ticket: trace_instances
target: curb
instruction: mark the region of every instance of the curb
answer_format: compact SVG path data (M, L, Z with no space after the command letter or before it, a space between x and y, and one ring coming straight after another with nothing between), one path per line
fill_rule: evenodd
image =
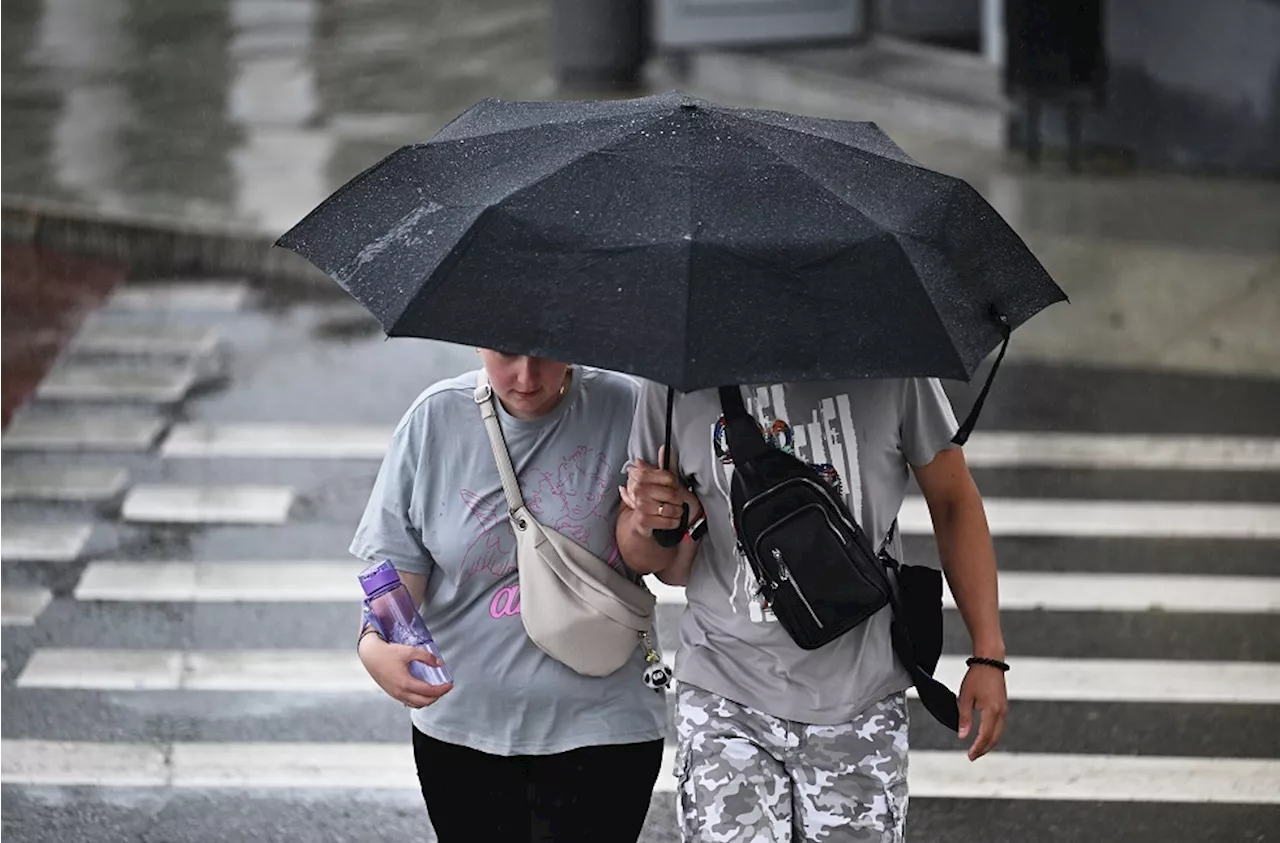
M200 224L140 214L108 212L89 207L23 196L5 195L0 198L0 233L4 240L58 252L102 258L123 264L132 278L141 279L174 276L238 276L321 285L332 289L334 282L300 256L285 249L274 248L274 237L254 228L214 222Z

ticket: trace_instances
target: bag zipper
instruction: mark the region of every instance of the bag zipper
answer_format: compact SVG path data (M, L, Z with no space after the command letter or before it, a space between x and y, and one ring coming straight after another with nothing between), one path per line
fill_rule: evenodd
M791 485L796 484L808 485L815 488L820 492L826 495L835 494L830 488L822 485L812 479L801 477L793 477L754 497L743 504L742 515L744 519L748 511L754 504ZM836 514L841 522L854 534L859 533L859 528L841 513L837 510ZM829 507L822 507L824 514L829 512ZM844 537L840 536L841 541L846 544Z
M814 487L825 494L832 494L831 489L805 477L792 477L769 490L754 497L745 503L742 508L742 514L744 518L749 507L781 489L796 483ZM882 564L892 568L896 573L900 565L893 557L887 555L887 547L882 547L879 551L873 550L873 554ZM847 548L849 543L841 532L837 530L832 522L832 507L819 506L831 530ZM834 508L834 514L849 530L852 535L858 535L861 531L858 525L847 519L838 508ZM892 588L891 584L885 582L886 587Z
M781 551L773 547L772 554L779 571L779 580L789 584L813 620L820 629L824 629L825 625L818 616L796 581L791 576L789 569L784 562Z

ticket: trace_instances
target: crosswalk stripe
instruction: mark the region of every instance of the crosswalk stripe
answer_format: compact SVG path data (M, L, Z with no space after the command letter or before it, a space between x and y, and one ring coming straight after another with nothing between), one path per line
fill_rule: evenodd
M102 501L114 499L128 484L129 474L126 469L108 466L12 466L6 469L0 479L0 494L5 500Z
M241 309L250 293L247 284L241 281L191 280L168 283L153 283L125 286L116 289L107 300L105 309L111 311L190 311L231 312Z
M359 600L362 594L355 576L363 566L357 559L345 561L306 562L282 560L238 562L156 562L94 561L87 566L74 591L76 600L95 601L179 602L342 602Z
M966 460L974 468L1111 469L1217 471L1280 471L1280 438L1213 436L1176 436L1145 434L1091 434L1043 432L979 431L965 446ZM352 424L210 423L175 426L164 454L175 457L243 457L264 456L323 459L382 458L392 429L389 425Z
M961 753L932 751L910 753L908 781L913 796L928 798L1046 800L1077 801L1248 804L1280 804L1280 761L1265 759L1144 757L1040 753L994 753L974 763Z
M984 504L992 536L1025 536L1169 538L1280 539L1280 505L1206 502L1109 501L1070 499L1035 499L985 498ZM932 524L924 498L910 495L905 501L898 517L902 532L917 535L932 535Z
M1280 578L1151 574L1123 574L1002 571L999 575L1000 607L1002 611L1027 611L1031 610L1144 612L1153 610L1193 613L1272 613L1280 611ZM676 605L686 603L683 588L666 585L651 577L646 580L661 603ZM943 605L949 608L955 607L954 598L944 584Z
M181 401L196 383L198 376L194 366L152 363L141 365L134 363L68 362L56 366L37 386L37 395L43 399L78 401L137 401L158 404L168 404Z
M1166 661L1114 659L1071 659L1015 656L1010 658L1017 668L1006 676L1010 699L1029 701L1154 703L1280 704L1280 663ZM934 675L951 688L958 689L967 669L964 657L943 656Z
M51 592L47 589L39 587L32 588L12 586L6 586L0 593L0 624L7 626L32 626L51 599Z
M130 522L280 524L286 521L295 496L293 488L281 486L194 486L137 485L127 494L122 509L122 518Z
M419 790L410 743L176 742L172 743L106 743L5 739L0 745L5 784L118 787L348 789ZM1257 804L1280 804L1280 762L1262 759L1154 757L997 752L971 764L962 752L911 751L908 777L913 798L1011 799L1126 802ZM655 792L674 793L674 748L666 747Z
M0 558L8 562L28 561L71 562L78 559L92 534L92 525L78 522L25 524L8 522L0 533Z
M77 600L153 602L338 602L361 599L355 576L360 567L359 561L263 561L245 562L170 562L94 561L87 566L73 593ZM1142 574L1068 573L1003 571L999 576L1002 611L1038 610L1139 612L1152 611L1235 614L1280 612L1280 578ZM651 576L645 580L661 605L685 605L685 588L669 586ZM944 606L955 606L949 590L944 590Z
M216 328L175 324L153 324L140 331L137 325L111 323L100 318L92 320L76 335L71 344L71 351L86 354L197 356L208 354L216 348L219 340L219 332Z
M1280 578L1177 575L1143 575L1082 573L1002 572L999 576L1001 610L1108 611L1136 612L1155 611L1195 613L1272 613L1280 611ZM953 606L954 600L948 591L944 597L945 605Z
M385 425L323 425L262 423L258 424L176 424L162 445L162 454L167 457L193 457L340 459L379 459L383 456L392 433L392 427Z
M11 422L0 441L5 451L147 451L169 424L162 417L107 411L91 412L21 412Z
M370 692L379 690L362 667L353 647L350 651L259 650L205 652L168 650L60 649L36 648L17 680L18 687L116 691L173 691L178 690L317 693Z
M36 648L17 679L17 687L109 691L191 691L321 693L380 692L352 650L245 650L223 651L136 650L93 648ZM1007 676L1011 700L1179 704L1196 703L1245 704L1280 704L1280 664L1266 663L1038 658L1013 656L1011 660L1018 668ZM951 687L958 688L966 670L963 657L944 656L935 675Z
M1158 435L1144 434L1101 434L1037 432L977 431L964 447L965 457L970 466L985 468L1111 469L1155 469L1189 471L1280 471L1280 438Z

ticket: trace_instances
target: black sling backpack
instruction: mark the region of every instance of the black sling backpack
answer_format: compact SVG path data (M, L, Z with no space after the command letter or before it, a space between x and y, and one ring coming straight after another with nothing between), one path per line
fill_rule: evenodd
M766 442L753 418L746 411L738 386L720 388L727 446L735 467L731 487L733 521L740 549L749 561L761 590L785 631L804 649L817 649L854 629L887 605L892 607L891 637L895 654L910 673L921 700L932 716L953 731L958 729L959 712L956 696L932 676L942 649L942 581L940 572L928 568L899 565L888 553L893 527L880 551L876 551L838 493L811 466ZM897 592L887 571L894 570Z

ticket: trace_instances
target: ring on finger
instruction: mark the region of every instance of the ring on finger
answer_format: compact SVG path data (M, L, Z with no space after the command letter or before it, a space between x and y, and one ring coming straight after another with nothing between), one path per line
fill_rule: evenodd
M657 510L657 514L661 517L664 513L665 507L665 503L660 503Z

